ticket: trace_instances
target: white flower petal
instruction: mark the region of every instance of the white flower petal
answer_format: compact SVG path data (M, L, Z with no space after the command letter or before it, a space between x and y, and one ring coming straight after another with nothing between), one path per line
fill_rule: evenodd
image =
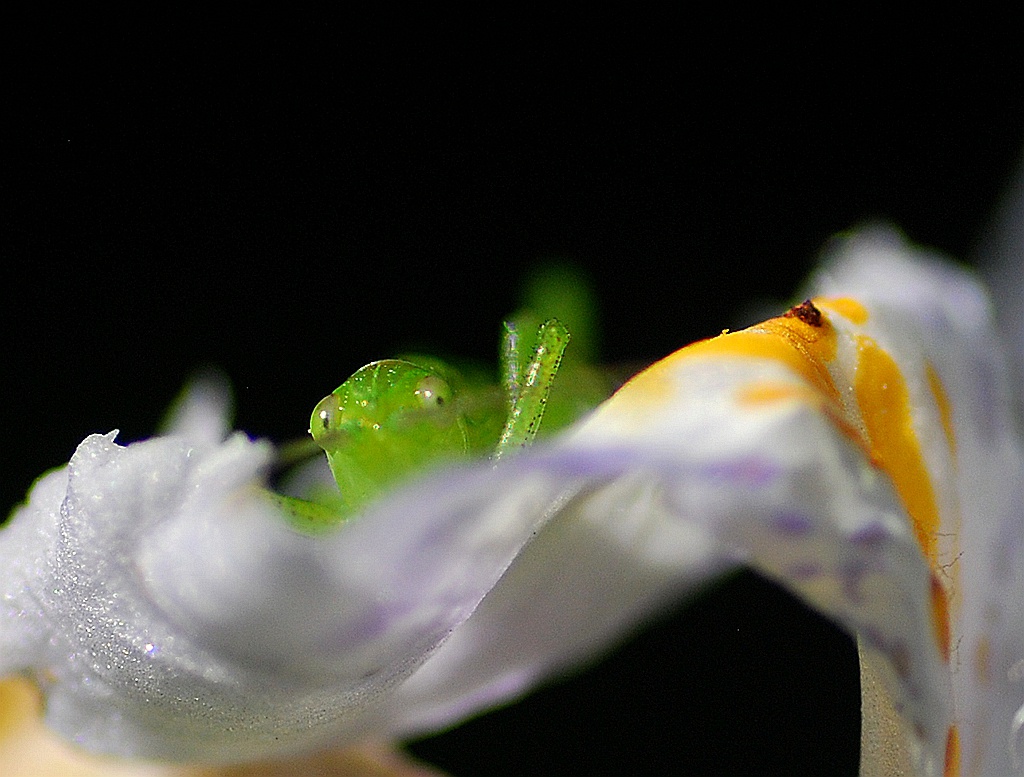
M619 641L642 618L676 600L696 582L711 578L725 568L701 528L681 523L664 510L646 477L630 477L621 458L603 462L580 459L578 472L566 471L563 476L568 482L586 472L588 481L600 476L614 482L608 486L578 494L559 509L466 622L460 627L424 666L397 689L388 706L398 731L404 735L423 733L520 695L544 678ZM550 473L567 463L563 452L555 463L536 456L528 463Z
M230 425L232 405L230 388L227 380L220 372L206 371L192 379L174 402L164 418L160 431L164 434L172 434L186 437L198 443L215 444L224 440L231 431Z
M819 277L816 302L750 330L685 348L646 370L571 432L500 465L433 473L381 501L331 536L313 539L291 532L254 488L270 449L237 435L221 443L216 399L194 403L173 434L121 449L111 435L86 439L68 467L45 477L0 536L0 561L5 569L0 671L33 671L49 692L48 720L67 737L96 750L179 759L241 760L372 735L407 734L446 724L522 692L541 678L601 649L656 608L733 565L750 564L859 635L876 665L922 775L963 766L966 773L1009 773L1015 715L1024 693L1006 680L1021 660L1021 450L1011 428L1005 376L983 293L965 273L915 254L891 234L868 233L847 242Z
M2 637L5 673L31 668L48 692L47 722L73 741L97 751L171 759L236 760L350 741L377 730L380 718L371 714L383 695L411 673L438 644L468 616L534 532L554 497L544 479L523 475L516 489L497 495L481 482L492 477L489 469L434 478L388 500L328 538L312 538L294 533L252 485L270 456L268 447L237 435L218 446L196 446L193 439L174 435L120 448L110 435L88 437L66 468L41 481L0 538L0 561L6 569Z
M416 731L495 702L589 652L662 601L732 564L746 563L773 578L860 637L910 740L901 744L923 775L963 766L964 773L1010 774L1012 754L1008 744L1024 688L1006 680L1024 651L1020 619L1021 450L1012 428L1004 367L984 293L966 273L909 248L893 233L869 232L843 243L817 279L816 300L825 320L816 343L814 329L793 318L682 350L635 378L554 450L524 457L551 471L547 457L584 476L583 492L566 503L461 629L395 694L395 709Z
M979 267L989 282L1005 342L1013 358L1013 379L1016 386L1024 386L1024 165L1020 165L1014 174L993 217L979 253ZM1018 390L1018 414L1024 413L1024 398Z
M1024 656L1024 582L1020 545L1024 535L1024 458L1015 426L1006 363L983 292L963 273L943 266L918 267L891 258L901 247L891 244L855 250L834 281L858 288L867 305L880 311L877 320L889 349L907 377L915 411L915 429L920 437L941 520L936 539L937 558L933 562L950 600L951 636L950 670L953 689L955 722L960 734L964 774L1005 774L1021 772L1008 745L1010 720L1024 698L1024 684L1011 681L1010 668ZM942 418L942 401L928 400L934 392L929 367L944 390L948 421ZM886 269L876 264L887 260L889 284L870 282Z

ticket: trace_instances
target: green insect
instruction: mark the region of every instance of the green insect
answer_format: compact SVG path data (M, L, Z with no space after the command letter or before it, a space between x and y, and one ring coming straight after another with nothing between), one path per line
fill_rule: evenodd
M528 300L531 304L505 325L500 384L489 382L468 371L460 371L433 357L422 356L376 361L361 368L315 406L308 427L314 443L325 452L339 492L321 495L313 502L274 495L296 528L313 533L332 528L411 476L435 466L469 457L489 457L496 462L533 443L548 410L554 423L544 425L545 434L575 419L610 393L607 387L579 357L564 358L570 337L567 327L554 317L539 324L531 309L554 310L580 322L583 351L589 341L589 320L582 313L590 304L585 285L576 274L555 268L538 277ZM529 351L522 346L519 331L535 327L536 338ZM557 374L573 389L551 392Z

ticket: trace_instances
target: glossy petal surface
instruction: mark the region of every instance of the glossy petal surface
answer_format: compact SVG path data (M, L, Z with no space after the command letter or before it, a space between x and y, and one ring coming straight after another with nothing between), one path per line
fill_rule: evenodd
M1011 414L1008 383L985 294L968 274L911 248L890 232L865 232L837 245L804 302L777 319L681 349L637 376L588 418L553 441L505 462L431 473L377 503L333 535L313 539L291 532L254 487L270 457L269 447L238 435L223 440L215 396L185 409L175 433L122 448L109 435L88 437L67 467L44 477L0 536L0 562L5 570L0 629L0 671L30 671L48 693L48 721L68 738L99 751L177 759L245 759L377 736L404 736L442 726L527 691L535 682L611 644L650 613L731 567L750 564L857 635L904 732L906 749L918 774L1003 774L1015 769L1016 714L1024 698L1020 556L1022 457Z

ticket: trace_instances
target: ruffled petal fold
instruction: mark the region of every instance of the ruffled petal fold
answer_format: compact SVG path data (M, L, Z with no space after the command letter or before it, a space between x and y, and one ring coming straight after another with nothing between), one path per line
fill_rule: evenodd
M0 536L4 594L0 612L0 671L30 673L46 691L48 722L67 737L93 750L178 760L243 760L375 737L406 736L444 726L523 693L540 680L606 648L655 611L735 566L748 564L856 634L879 678L910 761L920 775L1012 773L1024 695L1021 546L1022 453L1013 422L1008 381L985 293L968 273L905 244L892 232L875 230L839 240L813 283L808 299L776 319L683 348L638 375L586 419L556 438L495 467L488 462L425 474L323 538L292 532L258 486L273 453L268 445L222 431L223 403L216 392L197 395L167 435L121 448L110 434L85 439L68 466L41 479Z
M237 434L214 446L177 433L121 448L112 434L86 438L66 468L43 478L0 536L0 552L5 568L2 626L4 672L30 672L47 694L47 723L69 739L89 749L122 755L175 760L232 761L344 744L393 730L377 711L382 700L470 615L545 518L553 496L545 478L521 471L517 489L494 492L490 469L450 473L425 480L375 507L330 537L313 538L291 531L256 485L270 457L270 447Z
M907 244L893 231L871 230L837 241L802 304L776 320L686 347L640 374L556 445L522 457L574 487L554 517L465 624L395 695L395 713L418 731L523 691L539 678L591 653L658 606L734 565L748 565L778 582L856 635L895 715L901 750L920 774L1009 774L1016 764L1010 743L1024 687L1008 678L1021 676L1020 498L1021 446L1014 428L1006 370L985 292L969 273Z

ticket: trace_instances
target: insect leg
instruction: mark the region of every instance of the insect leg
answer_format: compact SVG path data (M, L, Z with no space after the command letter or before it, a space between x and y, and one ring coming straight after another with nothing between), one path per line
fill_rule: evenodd
M521 387L511 404L511 410L493 457L495 461L531 444L541 424L547 398L569 339L569 331L558 321L552 318L539 327L531 361Z
M501 369L504 386L506 393L508 414L511 414L521 393L521 365L523 361L520 349L519 331L517 325L511 321L504 321L503 326L504 332L501 356Z

